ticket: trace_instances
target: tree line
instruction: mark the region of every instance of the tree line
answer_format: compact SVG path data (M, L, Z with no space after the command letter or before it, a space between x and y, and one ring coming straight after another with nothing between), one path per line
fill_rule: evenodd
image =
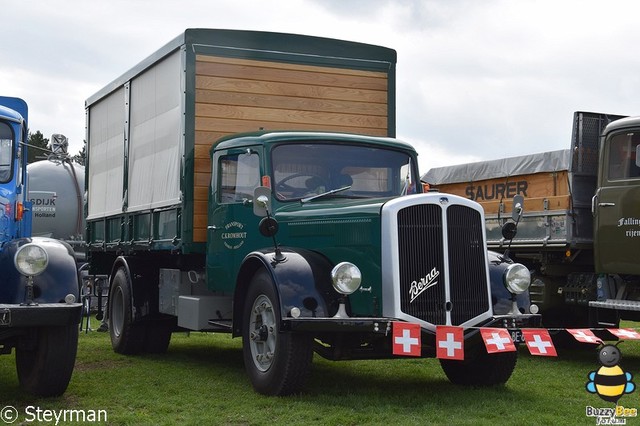
M29 132L27 151L27 161L29 164L47 158L47 154L51 152L51 148L49 139L44 137L44 136L39 130L34 133ZM75 155L71 156L72 160L81 165L85 165L86 153L86 143L81 150Z

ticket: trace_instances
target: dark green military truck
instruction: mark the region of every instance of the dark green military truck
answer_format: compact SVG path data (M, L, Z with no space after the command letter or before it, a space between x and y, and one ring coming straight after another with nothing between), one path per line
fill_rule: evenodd
M395 51L378 46L286 34L214 30L190 30L88 100L87 233L90 279L104 279L110 287L107 315L113 350L126 354L167 351L173 330L225 332L242 339L246 370L256 391L271 395L286 395L302 389L314 352L332 360L392 358L394 323L417 324L417 356L434 357L436 326L449 325L464 328L465 361L442 361L445 370L455 382L478 384L505 383L514 369L517 353L488 355L477 327L488 326L514 329L535 322L522 295L530 281L527 269L486 251L482 208L475 202L440 193L422 193L415 149L395 139Z

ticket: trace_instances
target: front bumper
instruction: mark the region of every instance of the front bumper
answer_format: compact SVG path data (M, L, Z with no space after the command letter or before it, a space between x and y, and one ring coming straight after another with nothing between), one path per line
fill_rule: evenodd
M281 329L284 331L314 333L334 332L335 333L369 333L386 335L390 333L393 322L402 321L391 318L361 318L357 317L347 318L315 318L301 317L299 318L286 318L282 320L282 325ZM541 326L541 316L538 314L520 314L518 315L498 315L493 317L488 321L480 325L480 327L506 328L511 330L525 328L536 328ZM479 330L479 327L466 327L468 332L465 332L465 336L473 334Z
M66 304L68 303L41 303L39 304L26 305L12 304L0 304L0 331L7 328L18 328L48 326L62 326L79 324L81 316L82 304L78 303Z

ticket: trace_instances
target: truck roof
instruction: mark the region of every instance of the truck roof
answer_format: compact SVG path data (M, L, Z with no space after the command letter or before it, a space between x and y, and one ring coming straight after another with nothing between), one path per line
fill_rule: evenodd
M23 99L19 98L4 96L0 96L0 115L5 119L21 123L28 120L28 107L26 103Z
M16 122L22 122L23 119L21 115L15 111L4 106L0 105L0 118Z
M636 116L632 117L628 117L619 119L612 122L605 127L603 134L605 134L622 129L628 127L636 127L640 126L640 116Z
M369 136L345 133L331 132L297 131L260 131L226 136L222 138L211 148L211 152L221 149L229 149L239 146L267 144L271 142L294 141L318 141L327 140L333 142L352 142L389 147L389 146L405 150L411 151L415 153L415 149L410 144L393 138Z
M224 51L229 57L248 57L255 58L260 56L260 52L283 53L286 49L286 55L291 58L295 56L296 61L302 63L316 63L318 57L335 58L338 66L342 64L357 63L359 68L365 68L369 66L373 69L388 68L388 64L395 64L397 60L397 52L393 49L369 44L326 38L302 35L272 32L219 29L207 29L198 28L186 30L165 45L86 100L84 107L88 107L141 73L173 52L185 46L190 46L195 50L208 46Z
M520 156L443 167L433 168L422 176L422 181L435 185L455 183L470 182L494 178L563 170L568 170L571 160L571 152L568 148L564 150L552 151Z

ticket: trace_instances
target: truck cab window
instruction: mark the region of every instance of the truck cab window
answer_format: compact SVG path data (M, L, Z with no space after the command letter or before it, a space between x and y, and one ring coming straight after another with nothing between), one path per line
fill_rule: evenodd
M0 123L0 182L4 183L9 181L11 178L13 142L12 144L13 137L13 133L11 130L10 126L5 123Z
M244 153L225 156L220 159L219 199L220 203L233 203L242 202L253 197L254 189L260 185L260 179L259 158L257 154L253 153L248 154Z
M278 200L295 200L347 187L351 187L332 195L336 197L367 198L398 196L407 191L405 183L408 173L407 165L412 163L406 153L393 150L361 145L353 145L320 143L299 143L276 146L272 152L273 176L274 187ZM408 193L415 192L415 188L411 188Z
M609 145L608 179L613 180L635 178L640 178L640 168L637 163L637 153L640 142L640 134L629 133L617 135L611 138Z

